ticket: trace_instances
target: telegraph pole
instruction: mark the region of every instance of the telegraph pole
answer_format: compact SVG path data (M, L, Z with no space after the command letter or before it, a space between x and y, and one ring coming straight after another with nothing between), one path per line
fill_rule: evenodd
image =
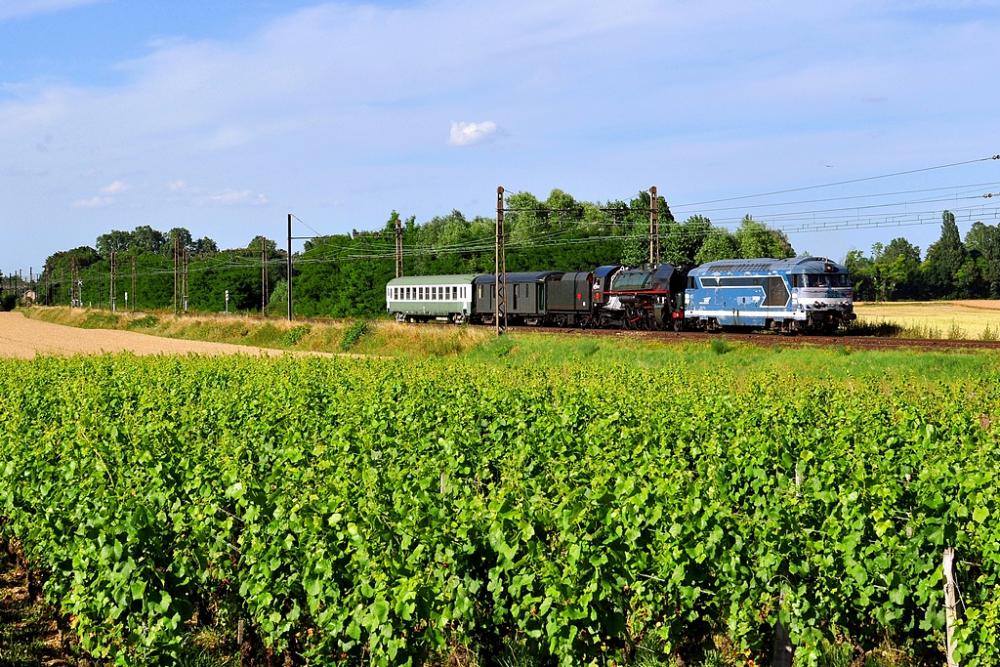
M657 187L653 186L649 188L650 203L649 220L649 262L651 266L655 266L659 262L660 250L659 225L658 214Z
M181 250L182 254L182 294L181 292L183 313L187 313L188 309L189 289L188 279L189 275L189 264L190 256L188 248L186 246Z
M132 296L131 309L133 313L136 308L137 296L136 287L137 289L136 278L136 257L133 253L131 257L131 290Z
M82 287L79 275L78 265L75 257L71 261L72 273L71 300L71 307L82 307Z
M176 235L173 240L173 306L174 314L178 315L179 272L179 255L178 251L179 239Z
M266 317L266 311L268 296L268 277L267 254L266 246L267 242L266 238L262 236L261 239L261 293L262 297L261 306L261 314Z
M288 321L293 321L293 303L292 280L292 215L290 212L287 216L287 254L286 261L287 283L287 317Z
M116 251L110 251L110 277L109 298L110 308L112 312L116 311Z
M401 218L397 213L395 221L395 270L396 278L399 278L403 276L403 257L402 253L403 249L403 231Z
M494 316L496 336L499 336L506 332L507 324L506 287L506 272L504 240L504 190L503 186L498 186L497 191L495 258L495 283Z

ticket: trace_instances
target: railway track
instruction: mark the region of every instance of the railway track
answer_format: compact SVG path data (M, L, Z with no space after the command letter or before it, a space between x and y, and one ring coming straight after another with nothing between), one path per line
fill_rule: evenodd
M932 350L1000 350L1000 341L987 341L951 339L914 339L842 335L798 335L792 336L769 333L721 333L625 330L613 329L567 329L552 327L511 326L510 331L578 336L632 338L673 342L723 340L729 342L746 343L762 346L778 345L787 346L842 346L853 349L878 350L913 348Z

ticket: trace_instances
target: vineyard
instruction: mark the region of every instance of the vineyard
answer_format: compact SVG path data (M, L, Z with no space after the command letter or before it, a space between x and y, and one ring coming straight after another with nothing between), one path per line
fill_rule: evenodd
M796 664L816 664L826 646L849 643L860 651L891 643L930 663L941 663L945 624L941 559L945 547L955 547L965 618L957 629L962 666L1000 664L1000 502L997 439L1000 429L1000 372L930 382L879 374L831 377L773 368L739 372L731 362L645 367L636 364L514 365L500 357L495 363L450 360L80 358L0 362L0 530L30 569L42 594L64 614L84 650L122 665L171 663L201 635L213 632L248 661L356 665L446 664L447 656L466 655L483 666L516 649L534 664L627 664L701 655L721 635L746 658L768 659L779 619L796 647Z

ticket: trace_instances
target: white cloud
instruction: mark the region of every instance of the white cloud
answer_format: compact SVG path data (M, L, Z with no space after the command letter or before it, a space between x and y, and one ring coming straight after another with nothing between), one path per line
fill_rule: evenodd
M130 186L122 180L114 180L113 182L101 189L101 193L105 195L114 195L119 194L128 190Z
M93 4L100 0L0 0L0 21L15 18L19 18L36 14L57 12L85 5Z
M221 191L211 194L204 198L204 201L209 204L228 206L262 206L267 204L268 200L265 195L248 190L225 189Z
M166 185L167 189L171 192L179 192L184 190L187 186L186 181L179 179L169 181Z
M498 128L495 122L491 121L473 122L465 122L458 121L452 122L449 135L449 144L457 146L462 146L476 144L496 135Z
M73 208L90 209L105 208L114 203L114 198L100 195L78 200L73 202Z

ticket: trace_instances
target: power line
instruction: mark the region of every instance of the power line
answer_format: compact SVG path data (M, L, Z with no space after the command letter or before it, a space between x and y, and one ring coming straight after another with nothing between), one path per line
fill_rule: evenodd
M330 236L320 232L313 227L309 224L294 214L290 214L292 218L293 218L305 226L311 231L318 236L322 237L323 236Z
M731 201L741 200L809 190L871 181L949 168L993 160L1000 160L1000 154L957 162L891 173L814 185L791 188L760 193L743 195L688 203L676 204L677 207L687 207Z
M948 190L963 191L981 187L994 187L1000 185L998 181L949 186L945 186L888 192L840 196L803 200L795 200L783 202L768 202L759 206L780 207L800 204L823 203L837 201L843 201L855 199L869 199L906 194L914 194L926 192L934 192ZM705 209L698 209L699 214L723 211L746 210L746 205L738 205L738 206L720 207ZM672 205L671 210L683 208L683 205Z

